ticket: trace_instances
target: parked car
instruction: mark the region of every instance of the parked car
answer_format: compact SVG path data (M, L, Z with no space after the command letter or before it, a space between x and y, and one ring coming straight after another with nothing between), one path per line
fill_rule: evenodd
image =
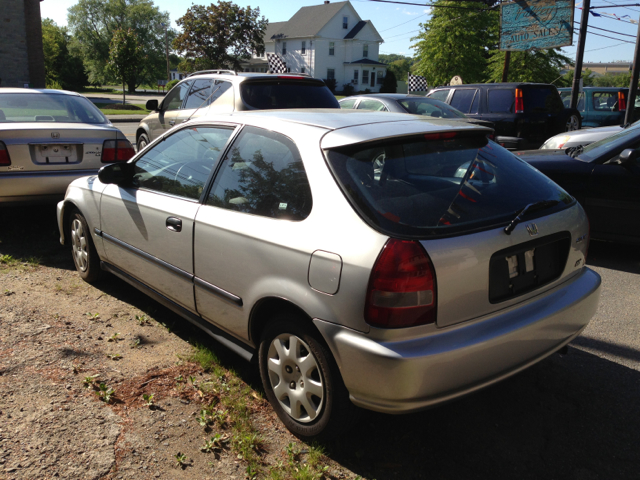
M150 143L175 125L196 117L212 113L224 113L236 111L260 109L309 108L339 108L338 101L323 81L304 74L239 73L229 70L207 70L193 73L174 86L159 105L157 100L149 100L145 107L153 112L141 121L136 132L137 150L141 150Z
M592 238L619 242L640 243L640 223L636 221L640 212L640 162L638 156L640 145L640 121L592 144L559 150L542 150L515 152L521 159L529 163L560 185L583 205L590 221L590 229Z
M257 357L265 394L282 421L296 435L306 439L336 435L352 423L356 406L387 413L411 412L452 400L514 374L559 350L581 332L597 308L601 278L584 265L589 241L587 218L581 206L554 183L485 137L490 130L461 121L342 110L248 112L202 117L169 131L125 164L106 166L99 175L74 181L57 210L62 243L71 245L75 265L81 278L93 283L105 269L155 298L245 358Z
M524 83L488 83L439 87L429 92L428 97L443 101L470 117L490 121L495 125L496 142L509 150L517 150L538 148L550 137L561 132L576 130L580 128L580 116L578 111L565 108L556 87L550 84Z
M613 126L590 128L586 128L570 132L565 132L554 136L548 139L539 149L557 149L575 147L580 145L585 146L610 136L621 131L624 127L617 125Z
M74 179L95 173L106 163L128 160L134 155L133 147L122 132L112 125L102 113L86 98L76 93L56 90L11 88L0 88L0 204L27 204L61 200L68 186Z
M582 127L601 127L613 125L619 126L623 124L625 118L628 100L628 88L612 87L583 87L583 92L579 94L577 108L581 115L582 123ZM569 107L572 88L558 88L565 107ZM639 119L638 110L634 116L634 121Z

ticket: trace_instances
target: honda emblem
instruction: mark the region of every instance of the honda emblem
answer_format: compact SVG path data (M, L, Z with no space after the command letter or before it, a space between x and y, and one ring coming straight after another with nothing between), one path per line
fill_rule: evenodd
M55 139L59 139L60 138L60 134L57 132L52 132L51 134L51 138Z
M532 223L525 226L530 236L534 236L538 235L538 229L536 224L534 223Z

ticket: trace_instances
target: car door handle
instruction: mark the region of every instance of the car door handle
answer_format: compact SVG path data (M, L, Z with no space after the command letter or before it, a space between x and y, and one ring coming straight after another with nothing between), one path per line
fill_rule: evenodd
M168 230L175 232L181 232L182 228L182 220L178 218L174 217L168 217L166 220L166 226Z
M170 126L174 126L175 124L175 120L171 120L168 122Z

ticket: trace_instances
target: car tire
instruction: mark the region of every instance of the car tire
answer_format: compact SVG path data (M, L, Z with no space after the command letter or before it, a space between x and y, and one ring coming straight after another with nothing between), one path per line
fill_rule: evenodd
M274 317L264 330L259 349L259 368L266 396L282 422L296 436L304 440L326 440L334 437L351 427L355 421L359 410L350 400L339 371L331 353L318 332L302 316L284 312Z
M578 130L581 128L581 122L580 115L575 113L571 113L567 118L565 129L566 132Z
M69 238L71 239L72 255L76 269L83 280L89 283L95 283L101 278L103 273L100 267L100 260L92 240L89 228L85 218L79 211L75 210L71 215L69 225Z
M150 142L150 141L147 135L143 133L139 136L138 136L136 144L137 152L139 152L147 146Z

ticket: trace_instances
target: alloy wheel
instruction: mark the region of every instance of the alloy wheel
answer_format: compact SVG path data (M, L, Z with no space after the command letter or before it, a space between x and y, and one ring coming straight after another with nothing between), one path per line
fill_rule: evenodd
M77 218L72 221L71 228L71 235L73 254L78 269L82 271L86 271L88 266L88 254L89 256L87 238L81 221Z

